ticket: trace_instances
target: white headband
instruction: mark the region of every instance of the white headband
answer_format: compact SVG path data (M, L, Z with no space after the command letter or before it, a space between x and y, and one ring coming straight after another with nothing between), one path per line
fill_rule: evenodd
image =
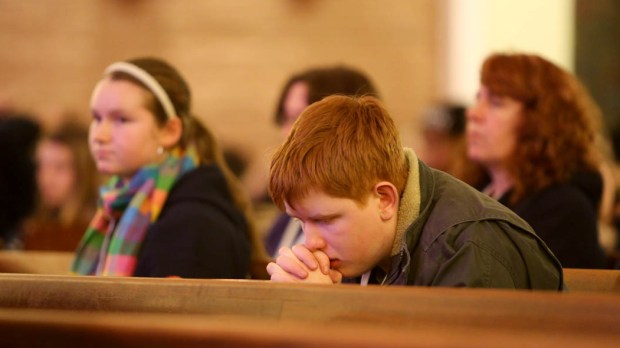
M150 91L152 92L163 107L168 119L171 119L178 116L168 95L158 82L149 73L135 65L127 62L116 62L107 67L104 72L105 75L109 75L115 72L123 72L128 74L135 78L147 86Z

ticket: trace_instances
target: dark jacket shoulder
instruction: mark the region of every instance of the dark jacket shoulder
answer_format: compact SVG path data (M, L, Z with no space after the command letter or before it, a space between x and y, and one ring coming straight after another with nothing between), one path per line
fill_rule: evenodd
M505 287L558 290L562 288L562 269L554 255L526 222L506 207L464 183L444 173L431 169L420 161L421 203L421 214L408 229L407 242L412 257L408 283L419 285L454 286Z
M250 249L248 226L243 213L236 208L222 172L214 165L204 165L183 174L174 185L157 221L150 226L140 254L135 276L177 276L193 278L246 278L249 267Z

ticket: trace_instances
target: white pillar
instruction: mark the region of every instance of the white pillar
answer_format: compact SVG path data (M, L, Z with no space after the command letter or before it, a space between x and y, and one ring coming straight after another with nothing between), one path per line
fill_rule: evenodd
M470 103L477 91L480 65L486 56L495 51L517 51L538 54L573 72L574 62L574 22L575 0L443 0L441 9L444 20L439 22L445 27L439 29L444 37L439 38L440 51L446 55L441 63L442 72L438 74L439 78L446 80L438 82L440 96L448 99Z

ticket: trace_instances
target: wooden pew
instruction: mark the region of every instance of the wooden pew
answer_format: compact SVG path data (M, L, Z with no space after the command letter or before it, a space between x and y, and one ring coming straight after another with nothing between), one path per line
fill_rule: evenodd
M69 252L37 251L10 251L4 250L0 252L0 273L21 273L44 274L52 274L65 275L69 274L72 261L75 253Z
M295 321L279 321L244 317L164 314L158 313L126 313L61 311L22 309L0 310L0 346L22 347L59 346L116 347L307 347L331 348L366 347L495 347L518 348L535 346L546 347L618 347L618 334L585 334L577 330L549 330L527 331L517 328L499 328L427 323L410 327L395 325L387 327L371 323L343 322L339 324Z
M46 274L69 275L74 256L73 252L35 251L12 251L0 250L0 273L15 273L38 274ZM250 268L250 272L254 278L263 280L270 279L266 271L267 261L252 261Z
M572 269L568 268L564 270L564 278L568 291L575 292L580 292L584 291L589 292L603 292L620 294L620 270L609 270L587 269Z
M331 286L269 283L265 281L252 281L90 277L42 275L2 274L0 278L0 307L19 309L38 309L100 312L169 313L215 316L232 316L281 322L298 321L333 325L352 324L363 324L386 328L397 327L408 330L429 326L466 330L473 329L514 330L536 334L552 333L562 335L574 332L590 337L614 337L620 343L620 297L608 294L579 292L567 293L486 289L469 289L406 287L389 287L346 285Z
M0 251L0 273L16 273L45 274L68 275L74 254L70 252L26 251ZM565 282L569 291L574 292L588 291L616 293L620 293L620 270L606 270L572 269L568 268L564 270ZM264 273L265 264L253 264L254 274L260 274L259 269ZM268 278L264 274L264 278Z

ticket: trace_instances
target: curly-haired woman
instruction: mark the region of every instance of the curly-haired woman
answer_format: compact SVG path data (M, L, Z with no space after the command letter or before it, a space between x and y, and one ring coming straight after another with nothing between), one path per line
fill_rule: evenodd
M585 89L573 75L538 55L516 54L493 54L484 61L481 71L480 88L474 105L468 110L467 119L468 156L485 167L491 180L480 189L512 209L528 222L556 255L564 267L579 268L605 268L605 255L598 241L597 216L602 190L602 180L599 170L599 158L595 143L600 111Z

